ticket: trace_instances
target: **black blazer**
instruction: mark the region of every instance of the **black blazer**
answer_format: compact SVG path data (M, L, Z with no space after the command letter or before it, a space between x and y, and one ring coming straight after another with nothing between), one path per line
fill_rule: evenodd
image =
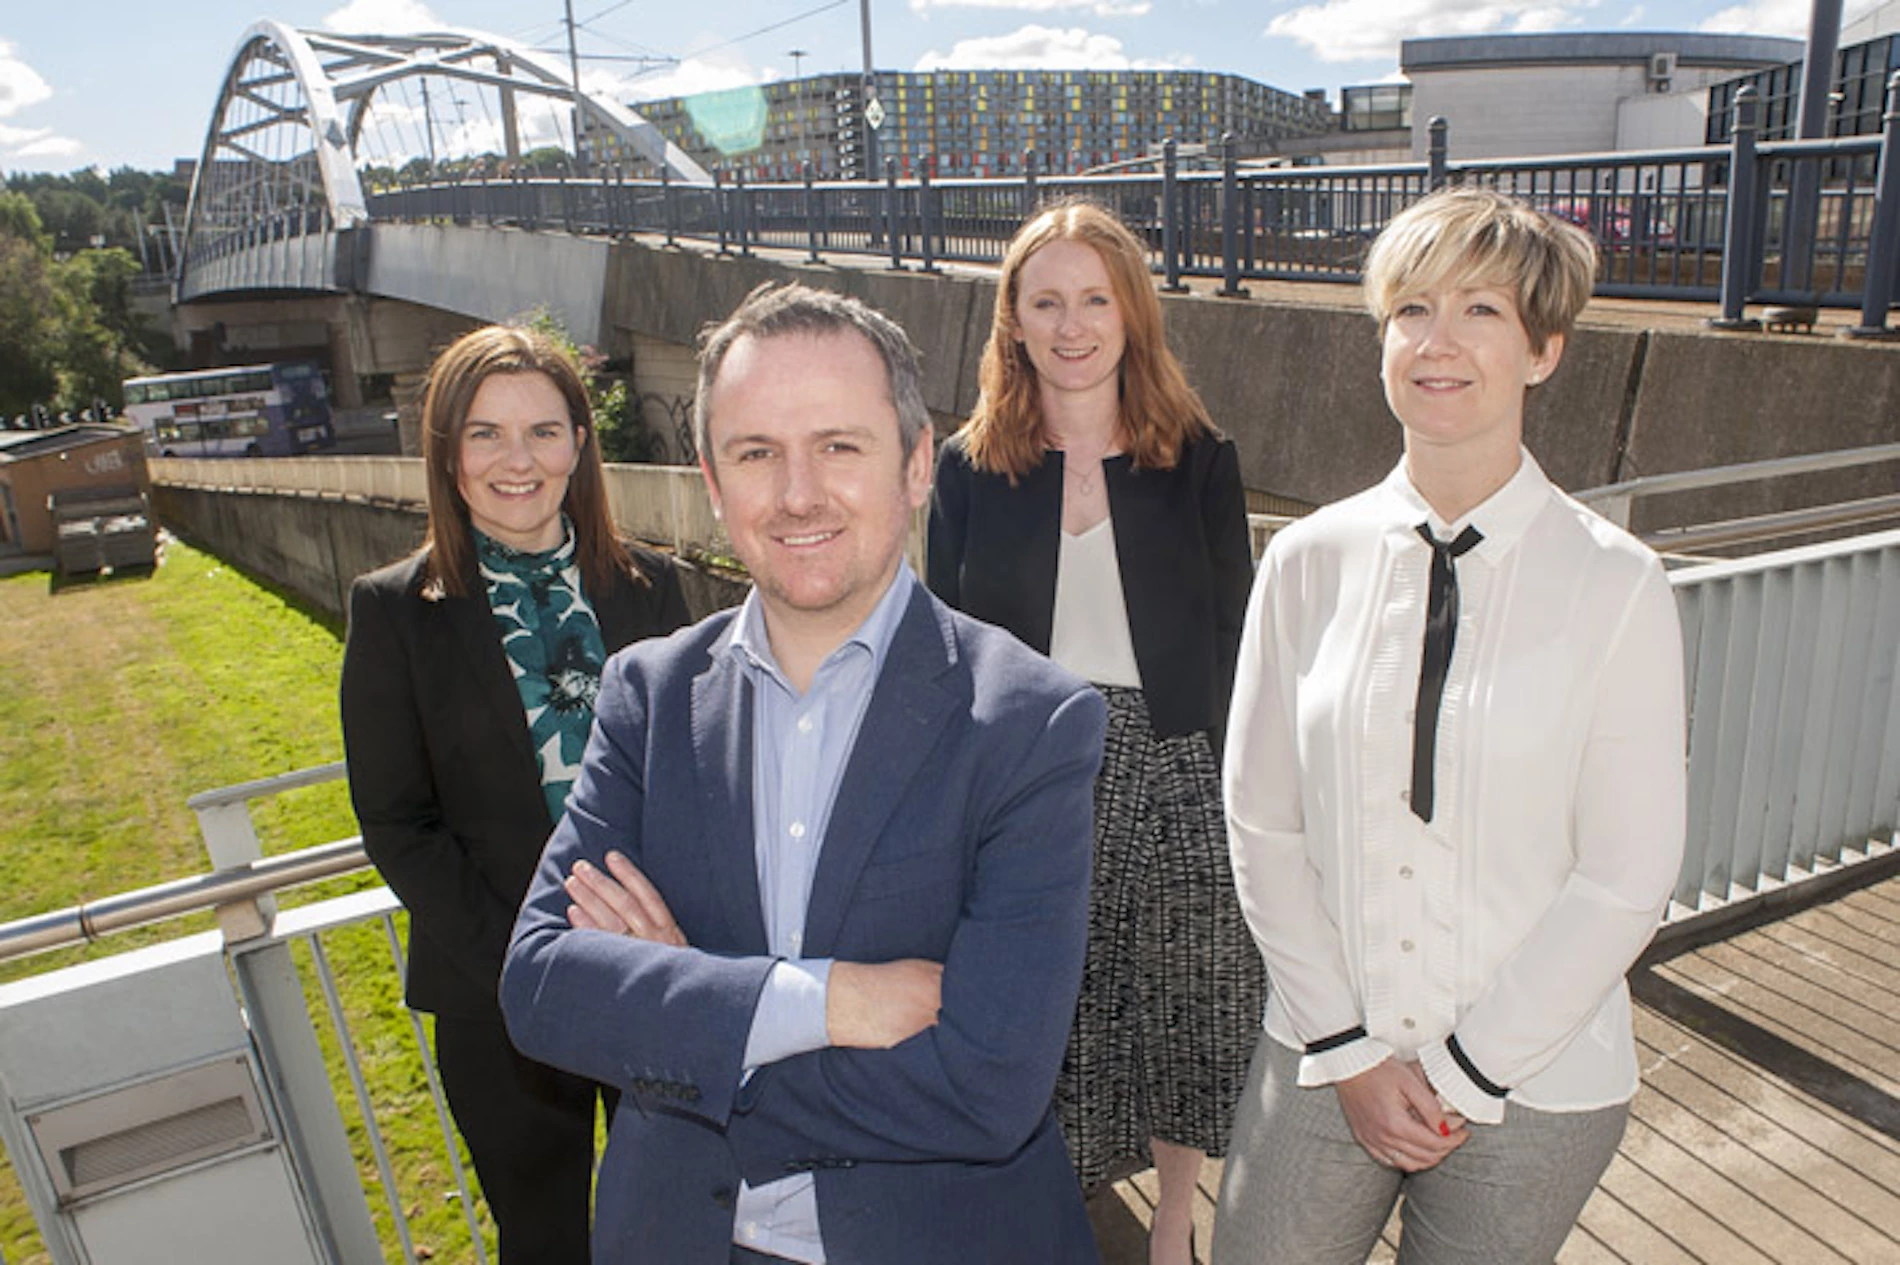
M1132 642L1153 727L1162 736L1209 730L1218 738L1224 726L1253 569L1244 495L1234 444L1225 438L1203 436L1187 443L1172 470L1140 470L1126 454L1103 462L1113 529ZM1006 476L978 471L971 465L959 437L952 437L940 451L928 527L927 584L944 601L980 619L1000 625L1046 655L1052 636L1063 483L1063 453L1056 451L1011 486Z
M484 592L463 598L425 599L420 588L420 554L363 576L353 582L341 688L341 710L351 795L368 855L410 914L406 1000L414 1009L469 1018L500 1017L496 989L511 928L552 826L520 698ZM608 653L643 637L665 634L690 622L672 561L637 547L633 553L649 584L620 579L604 593L588 592Z

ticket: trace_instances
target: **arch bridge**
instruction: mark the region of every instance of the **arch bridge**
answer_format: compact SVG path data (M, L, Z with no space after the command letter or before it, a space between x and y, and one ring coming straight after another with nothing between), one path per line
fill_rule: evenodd
M445 172L495 174L585 160L589 146L604 137L687 183L711 183L706 171L636 112L604 96L577 89L548 56L505 38L468 30L399 35L347 35L305 30L267 19L251 26L241 38L221 86L194 177L175 292L177 302L229 292L348 292L365 267L366 189L404 177Z

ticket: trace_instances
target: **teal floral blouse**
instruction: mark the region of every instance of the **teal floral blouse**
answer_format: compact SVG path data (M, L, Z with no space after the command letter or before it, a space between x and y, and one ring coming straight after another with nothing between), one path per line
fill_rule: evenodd
M563 515L564 541L550 552L522 553L474 531L476 550L489 601L521 700L551 820L558 821L578 772L592 723L605 651L596 616L583 591L571 522Z

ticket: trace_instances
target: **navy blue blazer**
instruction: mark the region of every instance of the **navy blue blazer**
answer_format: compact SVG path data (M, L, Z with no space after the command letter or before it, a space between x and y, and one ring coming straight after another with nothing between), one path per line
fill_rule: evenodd
M916 957L944 962L940 1023L890 1050L822 1049L761 1067L742 1085L742 1058L758 995L771 968L754 861L750 685L729 650L732 611L614 656L607 667L583 771L524 902L502 975L501 1002L512 1036L524 1054L622 1089L598 1181L594 1260L727 1265L737 1188L813 1171L822 1237L832 1264L1076 1265L1097 1260L1091 1229L1050 1103L1075 1004L1085 952L1094 777L1106 719L1100 695L1004 633L951 611L909 578L914 587L844 772L810 895L805 944L810 956L870 962ZM655 882L692 947L684 950L568 926L562 879L582 857L601 866L610 847L622 850Z

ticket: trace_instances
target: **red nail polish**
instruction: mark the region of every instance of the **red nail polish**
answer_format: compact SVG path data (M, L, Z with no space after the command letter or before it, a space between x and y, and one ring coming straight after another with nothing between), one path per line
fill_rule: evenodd
M1439 1131L1442 1137L1449 1137L1451 1130L1448 1122L1441 1120L1439 1127Z

